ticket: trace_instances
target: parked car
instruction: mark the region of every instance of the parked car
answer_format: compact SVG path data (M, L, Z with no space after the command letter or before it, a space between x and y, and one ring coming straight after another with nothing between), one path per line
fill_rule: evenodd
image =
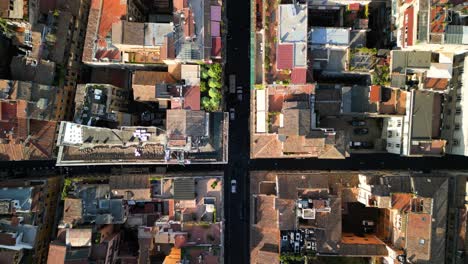
M238 86L237 89L237 97L239 101L242 101L243 97L243 88L240 86Z
M236 193L237 191L237 181L234 179L232 179L231 182L231 191L232 193Z
M234 108L230 108L229 112L230 120L233 121L235 120L235 109Z
M350 148L357 149L363 148L361 149L372 148L373 146L373 144L369 142L363 141L350 141L349 144Z
M354 134L361 135L369 134L367 133L369 132L368 128L355 128L354 130Z
M362 225L364 233L373 233L374 231L374 225L375 227L374 221L370 220L363 220L362 223Z
M350 122L352 126L364 126L368 123L364 120L353 120Z

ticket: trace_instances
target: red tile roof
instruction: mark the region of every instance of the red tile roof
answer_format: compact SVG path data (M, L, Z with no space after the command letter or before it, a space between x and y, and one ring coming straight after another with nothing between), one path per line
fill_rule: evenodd
M107 36L112 27L112 24L121 20L127 13L127 6L126 1L114 0L103 0L101 15L99 26L98 35L103 38Z
M188 0L174 0L173 3L174 7L174 11L182 10L184 8L188 7Z
M414 8L415 7L411 6L410 7L406 9L404 13L405 13L403 26L403 31L402 38L403 36L402 42L402 46L404 47L413 45L413 40L414 20ZM404 29L407 28L407 32L405 35L405 30Z
M398 210L403 212L407 212L411 210L411 203L413 196L413 194L409 193L393 193L391 198L392 206L393 209L398 209Z
M121 59L121 54L120 50L116 49L108 49L110 50L104 49L99 49L101 50L97 50L95 54L95 58L99 60L104 58L108 58L110 60L116 60L120 61Z
M291 79L291 83L296 84L304 84L306 83L307 69L305 68L295 68L292 70Z
M372 85L370 91L370 93L369 98L370 102L374 102L376 103L380 102L381 98L381 86L377 85Z
M439 90L443 90L447 89L449 82L449 80L444 78L426 78L424 82L424 88Z
M14 118L16 118L17 110L16 104L12 103L4 102L0 102L1 108L0 116L0 120L8 121Z
M200 110L200 87L198 86L189 86L185 92L184 99L184 109L199 110Z
M63 263L65 262L66 250L66 246L64 245L58 244L54 244L54 242L50 244L49 249L47 261L48 264L58 264Z
M184 24L184 35L187 37L193 37L191 36L195 35L195 29L194 18L192 10L188 8L186 8L182 11L184 12L185 20L186 21Z
M294 50L294 46L291 44L279 44L277 50L277 69L281 70L282 69L292 69L293 65Z
M212 37L212 49L211 53L212 57L219 57L221 56L221 52L222 46L221 37Z
M354 11L359 11L360 9L360 4L358 3L351 3L353 4L349 4L349 10Z

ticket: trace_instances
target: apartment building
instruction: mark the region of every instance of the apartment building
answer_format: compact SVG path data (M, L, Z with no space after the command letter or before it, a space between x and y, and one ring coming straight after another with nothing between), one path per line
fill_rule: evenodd
M430 261L436 263L444 263L455 256L450 248L462 246L466 236L455 240L447 238L464 232L465 220L456 225L451 219L464 219L464 206L459 206L463 204L448 182L458 177L466 180L466 174L446 172L420 173L396 171L369 171L364 173L348 172L291 172L257 171L251 174L251 236L251 263L258 263L287 261L292 259L304 261L306 257L317 257L325 261L327 257L371 257L387 263L416 262ZM458 197L451 205L448 201L454 197Z
M49 244L54 228L57 207L62 179L57 176L49 177L37 177L37 179L23 179L2 181L0 195L2 214L0 222L1 248L0 255L2 259L8 263L22 263L27 262L46 263Z

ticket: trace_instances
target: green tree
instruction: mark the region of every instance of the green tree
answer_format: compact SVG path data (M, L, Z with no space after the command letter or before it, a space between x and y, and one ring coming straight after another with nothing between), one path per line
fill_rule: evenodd
M208 71L205 67L201 67L201 79L205 80L209 78Z
M220 99L218 98L211 98L210 100L210 104L211 108L210 111L215 111L219 110L220 103Z
M222 87L222 84L218 81L214 79L209 79L208 84L209 87L212 88L216 88L218 89Z
M203 80L201 80L200 85L200 91L202 92L206 92L208 89L207 82Z
M382 86L389 85L390 83L390 76L389 67L386 65L382 66L377 66L374 70L373 74L372 75L372 84L379 85L384 85Z
M218 63L214 63L216 64L212 64L209 69L208 72L209 77L219 81L220 79L221 81L222 68L220 64Z
M215 89L217 88L212 88L208 91L208 95L212 98L221 99L221 95L219 91L220 90Z
M10 38L14 35L14 31L11 25L8 25L7 20L0 18L0 33L1 33L7 37Z
M280 254L280 261L285 264L295 264L304 263L304 256L300 254L290 253Z

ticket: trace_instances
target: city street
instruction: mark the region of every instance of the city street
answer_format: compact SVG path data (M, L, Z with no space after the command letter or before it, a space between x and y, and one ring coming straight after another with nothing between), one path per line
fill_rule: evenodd
M248 189L249 136L248 127L250 92L249 94L250 81L249 45L250 27L249 0L238 1L232 0L227 0L226 6L228 34L227 39L227 55L225 67L225 80L229 81L229 75L233 74L236 75L236 86L243 86L243 97L240 103L237 96L226 94L227 98L227 111L232 107L235 109L235 120L230 122L229 141L229 165L225 169L225 186L230 186L232 178L237 181L237 194L231 194L231 188L225 188L225 263L249 263L249 222L248 218L249 198Z
M200 172L205 171L212 172L225 171L224 198L224 225L223 229L225 241L224 262L228 264L236 264L249 263L250 252L249 243L249 222L250 216L249 171L254 170L323 170L327 171L342 170L408 170L428 172L432 170L444 169L451 170L468 170L468 157L446 155L441 158L407 158L392 154L353 154L345 160L293 159L263 159L251 160L249 156L250 150L249 131L250 95L250 0L226 0L224 8L227 14L227 29L225 63L225 85L229 87L229 75L236 75L236 86L242 86L242 101L238 98L237 94L230 94L228 90L225 95L226 103L225 112L234 107L235 113L235 120L231 120L229 126L229 163L225 165L149 166L148 171L153 173L167 170L167 172ZM112 168L123 168L123 166L88 166L64 168L55 167L56 161L25 161L23 162L0 162L0 178L28 177L37 175L37 171L55 171L63 175L72 177L78 175L98 173L110 173ZM355 83L359 81L364 84L368 82L368 76L358 75L341 80L332 75L322 76L319 81L332 83L350 80ZM379 8L380 16L386 13L384 4L380 4L375 8ZM231 192L231 180L236 180L236 193ZM372 37L375 42L384 36L383 31ZM460 192L452 195L458 195L463 192L463 185L459 183ZM139 166L125 166L138 170ZM381 27L377 22L374 27Z

